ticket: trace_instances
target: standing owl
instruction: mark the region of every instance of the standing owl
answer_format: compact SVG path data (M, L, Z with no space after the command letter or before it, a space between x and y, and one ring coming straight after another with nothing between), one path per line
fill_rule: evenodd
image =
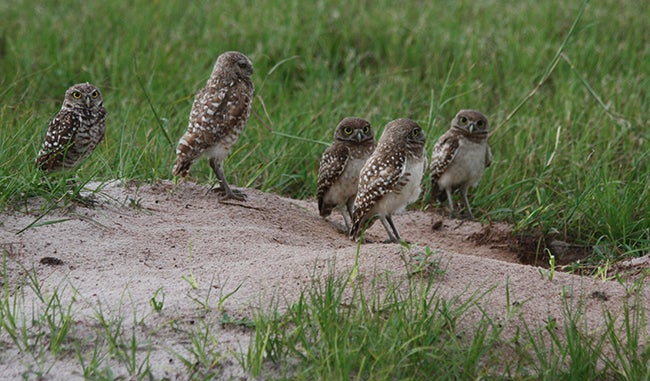
M204 153L209 159L210 165L221 185L219 190L222 195L221 200L230 199L245 200L245 195L239 191L231 189L225 177L222 165L243 130L250 115L254 86L251 79L253 72L253 65L247 56L239 52L231 51L219 55L211 75L204 88L199 91L195 98L189 118L188 130L180 140L176 149L177 159L173 171L174 176L179 176L185 177L193 163Z
M468 199L468 189L477 185L487 167L491 165L492 155L488 140L488 120L481 112L474 110L460 110L454 118L448 131L441 136L434 147L430 167L432 190L431 197L442 202L447 198L449 200L450 216L454 217L454 204L452 198L452 191L460 189L464 204L471 219L473 216Z
M318 184L317 193L319 213L323 217L329 216L334 208L340 208L345 224L348 233L350 228L350 222L343 208L347 208L348 215L352 218L352 208L357 191L359 174L366 161L373 151L376 145L370 123L364 119L352 117L346 117L338 125L335 130L334 141L324 152L321 159L318 175Z
M49 124L44 141L36 159L36 165L41 169L48 172L74 167L91 154L104 137L105 131L105 121L107 113L103 105L102 96L98 88L89 83L80 83L72 86L66 91L62 107Z
M357 239L362 230L370 226L377 217L381 221L389 237L389 242L399 242L401 238L392 220L392 214L404 210L408 204L414 202L418 197L421 191L421 182L426 165L425 136L421 127L415 122L409 119L397 119L387 124L375 150L361 170L357 195L353 206L353 224L349 234L352 239Z

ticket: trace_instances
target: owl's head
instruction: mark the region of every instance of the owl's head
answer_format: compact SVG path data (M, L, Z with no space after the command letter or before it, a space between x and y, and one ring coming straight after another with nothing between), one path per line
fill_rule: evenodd
M252 63L248 57L242 53L237 51L229 51L222 53L218 58L214 70L215 72L219 71L228 75L234 75L234 76L247 79L251 77L254 71Z
M392 121L387 124L385 128L380 141L390 142L399 144L405 142L409 146L424 146L426 138L421 126L413 120L405 118L401 118Z
M79 83L81 84L76 84L70 87L66 92L64 100L64 106L75 108L91 109L97 106L101 106L103 102L101 93L97 87L89 83Z
M479 111L475 110L460 110L454 118L451 124L451 128L459 130L466 135L487 135L489 127L487 117Z
M351 141L359 143L371 140L374 141L374 134L372 130L370 122L362 118L350 117L346 117L338 124L335 130L334 138L337 140L346 141Z

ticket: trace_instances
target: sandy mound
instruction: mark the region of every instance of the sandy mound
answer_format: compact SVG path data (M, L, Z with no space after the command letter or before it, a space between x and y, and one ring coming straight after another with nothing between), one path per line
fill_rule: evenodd
M39 214L19 212L1 215L0 241L8 256L9 278L14 277L16 286L33 269L46 292L59 287L69 297L76 290L74 307L75 331L81 336L98 325L96 316L99 308L105 316L126 316L126 322L139 321L139 331L151 339L151 364L157 377L182 375L185 368L171 352L187 353L179 332L192 327L198 319L222 319L224 312L234 319L244 319L275 295L289 302L310 280L315 270L335 261L338 271L346 271L353 265L357 247L340 232L343 221L335 211L331 222L319 218L315 201L297 201L250 189L244 190L249 201L218 203L215 195L206 192L207 186L183 183L175 187L168 181L152 185L122 184L115 182L102 185L94 209L76 205L65 210L57 209L20 234L15 234L35 220ZM439 253L446 272L440 280L440 295L452 297L495 287L482 301L485 309L498 320L506 316L506 281L509 287L511 303L521 304L522 315L530 325L562 316L563 301L568 298L583 304L586 322L594 328L601 324L603 307L616 312L629 295L618 282L606 282L564 273L556 273L553 281L541 276L538 268L520 264L506 224L483 226L477 222L444 219L431 212L410 211L394 218L402 237L421 248L427 245ZM404 248L395 244L368 243L360 247L360 270L366 274L387 271L405 274ZM21 354L4 333L0 333L0 346L6 349L0 360L0 374L18 378L32 363L31 357ZM218 333L219 349L239 351L248 345L250 331L238 325L225 325ZM43 361L50 374L64 379L71 374L79 375L78 360L71 356L69 360ZM153 312L149 302L159 289L165 296L162 313ZM366 234L370 241L379 242L386 237L382 225L377 223ZM242 373L234 363L226 372L229 376ZM432 230L432 220L442 220L442 225L436 230ZM173 320L175 329L164 329ZM109 362L114 371L121 367ZM231 296L218 302L234 290Z

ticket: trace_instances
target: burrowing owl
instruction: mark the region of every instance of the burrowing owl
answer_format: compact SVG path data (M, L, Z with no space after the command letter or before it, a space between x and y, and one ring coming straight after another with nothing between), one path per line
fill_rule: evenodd
M98 88L88 83L74 84L66 91L62 107L55 117L50 121L44 141L36 159L36 165L41 169L49 172L73 167L91 154L104 137L105 131L105 121L107 114L103 104L102 96Z
M321 159L318 175L318 188L317 193L319 212L322 217L328 217L334 208L340 208L348 233L351 225L343 208L347 208L348 215L352 216L352 208L357 191L359 174L366 161L373 151L376 145L370 123L364 119L352 117L346 117L338 125L335 130L334 141L324 152Z
M468 200L468 189L477 185L483 174L486 167L491 166L492 154L488 142L488 120L481 112L474 110L460 110L452 121L450 129L439 138L433 150L430 167L432 187L432 199L437 198L441 203L446 197L449 201L450 215L454 217L454 204L452 198L452 191L460 189L466 209L470 217L474 218Z
M230 51L219 55L211 75L204 88L199 91L195 98L189 118L188 130L180 140L176 149L177 159L173 172L175 176L186 176L192 164L203 154L208 156L210 165L221 185L222 200L231 198L244 201L245 195L238 191L231 189L224 175L222 164L233 146L237 141L250 115L254 86L251 79L253 72L253 67L249 58L240 52Z
M399 242L400 236L392 220L392 214L405 209L407 205L417 199L421 191L421 182L426 165L425 138L422 128L414 121L407 119L397 119L387 124L375 150L361 170L357 195L354 203L353 214L353 224L349 234L351 238L356 239L364 228L369 227L375 218L379 218L388 234L390 242Z

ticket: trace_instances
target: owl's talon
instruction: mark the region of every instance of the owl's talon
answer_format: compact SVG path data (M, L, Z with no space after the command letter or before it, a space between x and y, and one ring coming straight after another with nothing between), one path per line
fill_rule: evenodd
M233 200L240 201L246 201L247 195L241 191L236 189L227 188L221 187L211 189L210 191L218 194L219 201Z
M248 196L240 191L232 190L231 194L225 193L219 197L219 201L223 201L231 199L233 200L242 201L246 201Z

